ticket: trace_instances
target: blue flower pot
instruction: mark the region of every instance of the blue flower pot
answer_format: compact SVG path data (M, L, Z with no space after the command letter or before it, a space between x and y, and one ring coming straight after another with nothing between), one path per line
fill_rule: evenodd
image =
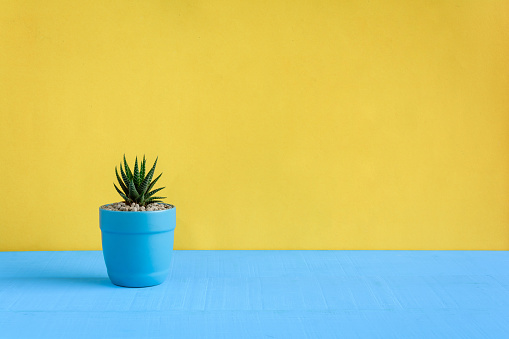
M159 211L112 211L100 208L100 227L102 234L102 242L103 254L109 278L113 284L125 287L145 287L158 285L164 282L169 272L172 258L174 235L174 230L176 226L176 209L174 206L170 209Z

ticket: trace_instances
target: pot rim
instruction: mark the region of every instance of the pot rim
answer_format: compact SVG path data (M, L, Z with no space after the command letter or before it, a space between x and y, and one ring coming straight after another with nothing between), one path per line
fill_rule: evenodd
M103 207L108 206L117 203L116 201L115 203L113 203L102 205L99 208L100 211L110 212L119 213L130 213L135 212L152 213L156 213L169 211L176 208L175 205L171 204L163 203L158 203L164 205L171 206L171 208L163 210L149 211L122 211L108 210Z

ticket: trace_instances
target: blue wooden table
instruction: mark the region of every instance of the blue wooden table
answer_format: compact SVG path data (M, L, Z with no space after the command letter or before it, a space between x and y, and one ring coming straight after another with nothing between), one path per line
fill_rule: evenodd
M68 252L0 252L0 338L284 338L509 338L509 252L498 251L174 251L171 275L164 284L156 287L132 289L114 286L109 282L101 251L72 251Z

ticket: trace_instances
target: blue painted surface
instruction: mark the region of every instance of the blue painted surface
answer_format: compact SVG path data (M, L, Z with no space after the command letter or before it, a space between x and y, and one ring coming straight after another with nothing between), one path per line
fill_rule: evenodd
M162 284L151 288L128 289L115 286L108 280L101 251L76 251L72 252L0 252L0 338L463 338L509 338L509 252L496 251L175 251L169 278Z
M109 278L116 285L127 287L144 287L162 284L169 273L173 249L174 231L176 224L176 208L174 208L158 211L131 212L127 211L112 211L101 208L99 209L103 254Z

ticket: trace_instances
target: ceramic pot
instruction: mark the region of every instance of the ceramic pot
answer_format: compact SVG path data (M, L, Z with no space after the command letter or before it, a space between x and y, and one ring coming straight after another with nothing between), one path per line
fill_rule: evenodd
M103 209L106 205L99 208L103 254L109 278L113 284L125 287L145 287L158 285L164 282L170 270L173 249L174 235L174 230L176 226L176 208L170 204L172 208L160 211L114 211Z

